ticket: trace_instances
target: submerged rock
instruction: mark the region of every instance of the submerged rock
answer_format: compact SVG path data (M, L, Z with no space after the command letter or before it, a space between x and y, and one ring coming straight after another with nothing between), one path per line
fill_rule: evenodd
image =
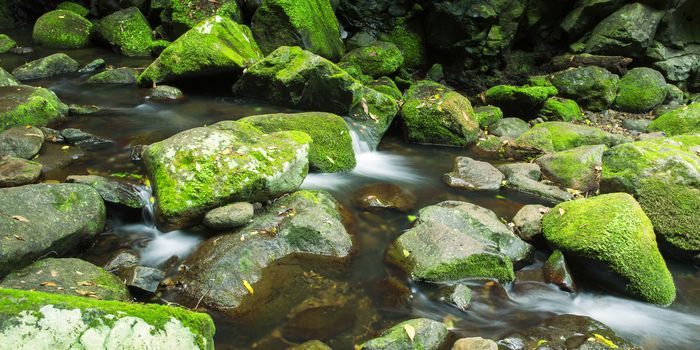
M94 75L87 79L86 83L91 84L126 84L124 85L136 84L138 75L138 71L136 69L128 67L119 67L121 68L108 69L99 73Z
M540 151L545 153L550 152L557 152L588 145L600 145L615 146L619 144L631 141L631 139L621 135L612 134L604 131L599 128L563 122L544 122L536 125L515 140L516 146L528 148Z
M44 134L40 129L33 127L14 127L0 133L0 156L11 156L26 159L30 159L39 153L44 141Z
M145 207L147 203L144 202L137 188L133 185L111 180L101 176L91 175L73 175L66 178L66 182L73 183L81 183L93 187L106 202L123 205L132 208L139 209Z
M4 189L0 189L0 212L5 213L0 218L0 238L3 243L0 259L0 277L12 270L28 265L39 257L53 251L60 255L76 249L82 241L102 232L105 222L106 213L104 204L98 193L89 186L74 184L37 184Z
M238 202L214 209L210 211L205 215L203 223L208 227L216 229L233 229L248 224L254 216L254 207L252 204L245 202Z
M583 274L587 274L602 285L651 303L665 306L671 304L675 298L675 288L672 277L658 249L652 223L631 195L623 193L613 193L559 204L543 217L544 237L553 248L561 250L564 254Z
M365 210L382 209L393 209L405 212L410 211L415 205L418 199L413 194L394 184L381 183L365 186L353 195L353 203L358 207Z
M95 30L99 37L113 47L123 55L133 57L150 57L150 47L153 40L150 25L138 8L134 7L115 12L97 21L95 26Z
M93 26L93 24L82 16L71 11L61 10L56 10L43 14L35 23L32 37L35 43L47 47L61 49L73 49L86 47L88 45Z
M456 157L454 161L453 172L449 173L443 175L443 179L449 186L462 189L471 190L496 190L500 189L502 182L505 178L503 174L492 165L486 162L477 161L467 157Z
M349 52L342 58L341 62L345 62L350 64L354 64L360 67L363 73L373 77L379 77L393 74L403 65L404 61L403 55L397 46L392 43L378 41L366 46L355 49Z
M639 113L647 112L662 104L666 99L668 89L665 79L661 73L653 69L641 67L633 69L626 73L620 81L620 88L614 103L613 107L624 112Z
M41 175L42 165L38 163L20 158L16 158L8 155L9 156L0 156L0 187L8 187L19 186L33 183L37 181Z
M602 169L602 158L607 146L601 145L596 145L592 146L583 146L559 152L544 155L535 160L547 178L551 180L555 183L567 188L571 188L583 192L594 192L599 188L600 176Z
M380 337L366 341L360 348L370 350L397 349L412 349L439 350L445 345L448 339L449 333L445 326L439 322L423 318L406 321L398 324L383 332ZM414 337L409 336L407 328L413 329Z
M689 105L678 108L662 115L650 123L648 127L649 131L661 131L670 136L685 134L700 133L700 101Z
M592 66L585 66L587 67L574 68L553 74L551 79L552 83L563 97L573 99L585 109L593 111L603 111L609 108L616 98L619 84L619 76L616 75L603 68Z
M75 72L79 70L79 63L63 53L58 53L43 58L32 61L14 69L12 73L17 79L21 81L48 78L57 75Z
M152 348L212 350L214 347L213 338L215 326L209 315L196 313L180 308L151 304L141 304L112 301L103 301L80 297L31 291L23 291L8 289L0 289L0 318L4 320L0 325L0 348L30 348L34 349L83 347L108 348Z
M48 89L32 87L32 86L21 85L19 86L10 86L0 87L0 130L5 130L17 126L33 125L34 126L45 126L57 123L63 119L68 112L68 106L62 103L54 93Z

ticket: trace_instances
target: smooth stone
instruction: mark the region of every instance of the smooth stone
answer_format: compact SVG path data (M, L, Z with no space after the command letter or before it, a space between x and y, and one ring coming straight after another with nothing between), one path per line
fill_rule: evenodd
M9 156L0 157L0 187L11 187L24 185L33 183L37 181L41 175L42 165L38 163L20 158Z
M215 229L230 229L246 225L253 218L255 209L252 204L245 202L238 202L214 209L210 211L205 215L203 223L208 227Z
M457 157L454 161L453 171L443 175L443 179L449 186L467 190L496 190L500 189L502 182L505 178L503 174L495 167L487 162L477 161L468 157Z
M516 234L522 239L527 242L532 243L541 237L542 229L541 221L543 216L551 209L542 205L525 205L519 210L513 218L512 221L514 225Z
M151 101L162 102L168 102L180 100L184 99L184 93L179 89L175 87L166 85L158 85L149 92L147 99Z
M451 350L498 350L498 344L492 340L479 337L472 337L470 338L463 338L456 341Z
M506 177L517 176L523 176L531 179L536 181L540 181L542 177L542 174L540 166L534 163L509 163L497 165L497 169L503 173Z
M65 141L76 146L83 147L87 147L100 146L114 143L113 141L105 139L95 135L83 131L79 129L72 128L68 128L61 131L61 135L64 137Z
M26 159L30 159L39 153L44 141L44 135L40 129L33 127L18 127L20 126L3 131L0 135L0 156L11 156Z
M570 193L556 186L549 185L542 182L536 181L529 177L518 175L513 175L506 178L505 187L512 190L538 197L550 203L555 204L573 199L573 195Z
M87 115L96 113L102 110L99 106L93 105L82 105L73 104L69 105L69 113L72 115Z

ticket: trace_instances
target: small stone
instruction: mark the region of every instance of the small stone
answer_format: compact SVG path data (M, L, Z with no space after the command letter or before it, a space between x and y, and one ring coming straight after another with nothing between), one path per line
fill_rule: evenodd
M86 65L82 68L77 71L80 73L93 73L106 67L106 63L104 59L100 58L99 58L92 61Z
M469 190L496 190L500 189L502 181L505 179L504 175L492 165L486 162L477 161L467 157L457 157L454 161L454 165L453 172L449 173L443 175L443 179L449 186Z
M19 186L33 183L37 181L41 174L42 166L41 164L20 158L9 156L0 157L0 187L8 187Z
M472 297L472 292L470 288L463 284L458 284L447 298L447 301L455 306L462 311L466 311L470 305Z
M248 224L254 215L254 208L252 204L245 202L240 202L227 205L210 211L205 215L204 224L208 227L215 229L229 229L239 227Z
M507 177L513 176L517 175L526 177L536 181L540 181L542 174L539 165L532 163L512 163L508 164L497 165L497 169L500 171Z
M140 262L140 258L136 252L129 249L121 249L113 254L103 267L106 271L113 272L118 270L135 266Z
M647 132L649 125L651 122L651 120L643 119L631 119L627 118L629 119L624 119L622 123L622 127L628 130L641 132L643 133Z
M34 52L34 49L31 47L12 47L8 52L19 55L26 55L30 54Z
M0 133L0 157L7 155L19 158L30 159L39 153L44 141L44 135L40 129L33 127L24 127L18 126Z
M165 276L164 272L154 268L142 266L134 266L123 269L120 269L117 273L117 275L124 279L127 286L143 291L153 293L157 291L158 287Z
M175 87L164 85L159 85L152 89L150 93L147 97L148 100L160 102L165 102L181 100L184 98L183 92L179 89Z
M480 337L474 337L470 338L463 338L456 341L451 350L498 350L498 344L490 339L484 339Z
M44 136L44 141L46 142L57 143L61 143L65 142L65 138L61 135L60 131L46 127L39 127L39 128L42 132Z
M417 199L412 193L407 192L399 186L392 184L375 184L361 188L353 197L353 201L356 206L365 210L378 209L393 209L405 212L410 211L416 203Z
M525 205L519 210L513 218L512 221L515 226L515 231L518 236L527 242L532 243L540 237L542 233L542 228L541 221L544 214L548 212L550 208L540 205Z
M113 141L105 139L83 131L78 129L68 128L61 131L61 135L65 138L66 142L70 143L77 146L98 146L113 143Z
M126 67L122 67L118 68L110 69L94 75L87 79L86 83L91 84L118 84L129 85L136 84L138 73L134 68Z
M573 278L568 265L562 252L556 249L550 256L546 262L543 271L545 282L554 284L564 291L575 292L576 288Z

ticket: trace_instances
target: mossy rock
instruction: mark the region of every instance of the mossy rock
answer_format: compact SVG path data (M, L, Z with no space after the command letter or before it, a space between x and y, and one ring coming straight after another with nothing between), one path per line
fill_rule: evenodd
M403 94L399 89L396 84L391 78L387 77L380 77L379 79L366 83L365 85L370 88L374 90L389 96L393 98L397 101L403 100Z
M559 204L543 217L543 232L545 238L552 248L561 250L569 261L575 262L572 266L579 267L580 272L590 274L599 284L645 301L664 306L669 305L675 300L676 292L672 277L658 249L652 224L640 206L631 195L624 193L613 193Z
M662 115L651 122L648 128L649 131L661 131L670 136L685 134L700 133L700 101L686 106L680 107Z
M430 144L462 147L474 143L480 133L478 120L471 104L467 98L455 91L441 84L427 80L423 80L412 85L405 95L405 101L402 107L402 116L407 137L410 142L422 144Z
M547 121L560 121L569 122L582 120L584 115L581 109L576 101L557 97L553 97L546 100L543 104L538 114L538 116Z
M626 73L620 81L619 90L618 94L614 102L613 108L624 112L639 113L647 112L664 103L668 92L666 81L662 74L654 69L641 67L633 69Z
M180 79L215 74L238 74L246 68L262 58L262 54L254 40L249 28L220 16L215 16L200 23L165 48L158 58L139 76L138 83L143 86L149 86L153 84Z
M0 34L0 54L6 53L7 52L11 49L16 46L16 42L11 38L8 36L4 34Z
M213 350L215 326L210 316L175 307L151 304L143 304L96 300L88 298L32 291L25 291L9 289L0 289L0 336L0 348L11 348L16 347L38 349L61 348L157 348Z
M536 162L541 168L546 177L555 183L567 188L571 188L583 192L591 192L595 191L599 188L600 174L602 167L602 156L607 147L603 145L594 145L592 146L583 146L563 151L545 155L537 159Z
M631 140L621 135L617 135L606 132L598 128L594 127L563 122L544 122L536 125L532 128L518 137L515 142L516 146L528 148L544 152L557 152L581 146L590 145L601 145L614 146Z
M488 131L492 134L501 137L503 137L514 140L521 136L523 134L530 130L530 125L525 121L519 118L502 118L494 123L488 127Z
M404 60L400 50L396 45L383 41L377 41L368 46L357 48L347 53L340 62L348 62L356 64L362 69L362 72L375 78L384 75L389 75L397 71L403 64Z
M616 98L619 85L619 76L616 75L603 68L592 66L574 68L553 74L551 78L551 82L557 89L562 97L574 99L582 108L593 111L603 111L609 108Z
M373 146L377 145L393 120L398 110L397 101L390 96L366 86L330 61L299 47L281 47L246 70L240 79L233 86L234 95L264 100L280 105L299 109L334 113L358 122L366 133L365 138Z
M262 115L247 117L239 120L239 122L247 123L267 133L289 130L302 131L312 137L312 143L309 150L309 166L312 171L326 173L342 172L351 171L356 165L355 155L353 150L352 139L346 123L341 117L330 113L314 112L305 112L307 113Z
M95 30L101 39L105 41L123 55L133 57L149 57L153 40L150 25L138 8L131 7L126 9L116 12L99 20L95 26Z
M424 37L413 23L409 23L403 18L396 19L396 24L392 30L388 33L380 36L380 40L394 43L400 50L404 58L404 66L411 69L417 69L424 65L426 60L427 50Z
M93 26L91 22L75 12L63 10L55 10L42 15L36 22L33 29L33 38L34 42L40 45L52 48L65 49L72 49L83 48L88 46Z
M87 79L86 83L91 84L136 84L138 75L138 73L135 69L128 67L121 67L119 68L109 69L94 75Z
M0 87L0 131L8 129L12 127L25 125L42 126L52 125L62 121L68 112L68 106L61 102L59 98L51 91L47 89L23 85L17 86L8 86Z
M498 85L487 90L484 95L486 103L499 107L503 111L506 116L520 116L533 114L541 104L551 97L557 95L558 92L556 88L551 86L546 87L536 86L524 86Z
M337 61L343 56L345 49L341 38L339 24L329 0L263 0L252 19L252 29L256 40L264 52L268 54L282 46L298 46L332 61Z
M645 49L650 45L654 38L660 21L664 15L664 11L658 10L646 4L636 2L624 6L601 21L596 25L585 44L586 53L605 55L620 55L630 57L637 57L643 54Z
M173 38L177 38L206 19L217 15L231 20L238 23L243 23L243 15L236 0L203 1L197 0L170 0L167 7L169 17L167 23L171 28Z
M20 85L19 81L17 81L13 75L5 70L1 67L0 68L0 87L7 86L15 86Z
M56 53L27 63L14 69L12 73L17 79L21 81L47 78L62 74L77 72L79 68L79 63L64 53Z
M73 12L83 17L87 17L88 16L90 11L86 8L78 3L66 1L59 4L57 7L58 10L64 10Z
M28 290L87 297L102 300L109 300L130 301L131 297L125 284L116 276L95 265L79 259L69 258L58 259L54 258L47 258L38 261L27 267L13 272L6 276L0 283L0 288Z
M308 152L311 139L307 134L297 131L289 131L265 134L256 128L247 124L230 121L225 121L209 126L187 130L162 141L146 147L143 155L149 177L155 188L158 220L167 228L177 228L197 223L207 211L234 201L257 201L269 199L295 190L301 185L308 172Z
M406 321L398 324L385 331L377 338L369 340L362 344L361 349L372 350L403 349L441 350L448 341L449 333L445 325L440 322L423 318ZM406 330L410 328L415 332L411 337Z
M493 106L482 106L474 108L475 114L481 128L485 128L498 122L498 121L503 119L504 115L503 111L499 107Z

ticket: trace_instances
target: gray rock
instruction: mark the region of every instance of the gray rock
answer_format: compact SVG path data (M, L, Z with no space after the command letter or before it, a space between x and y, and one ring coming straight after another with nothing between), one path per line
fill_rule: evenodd
M165 273L162 271L155 268L140 266L132 266L117 270L117 275L124 280L125 283L128 287L147 292L154 293L156 292L161 282L165 277Z
M474 337L470 338L463 338L456 341L451 350L498 350L498 344L490 339L486 339L479 337Z
M123 268L127 268L135 266L140 262L140 258L138 255L138 253L129 249L123 249L114 253L103 266L104 269L110 272L114 272L118 270Z
M101 176L89 175L73 175L66 178L66 182L84 184L93 187L106 202L123 205L132 208L138 209L142 208L147 204L140 194L137 188L133 185L126 183L110 180Z
M546 178L559 185L566 188L571 188L583 192L594 192L599 188L600 176L602 169L602 156L606 149L605 145L594 145L592 146L583 146L559 152L547 154L538 158L536 162L542 170Z
M552 204L555 204L573 199L573 195L556 186L549 185L532 179L528 177L519 175L514 175L506 178L505 187L513 190L538 197Z
M87 79L86 84L114 84L127 85L136 84L138 73L135 69L128 67L121 67L119 68L109 69L94 75Z
M88 147L99 146L113 143L113 141L105 139L100 137L83 131L79 129L72 128L68 128L61 131L61 134L65 140L67 142L80 147Z
M147 97L147 100L164 102L181 100L185 97L182 91L176 87L164 85L159 85L152 89Z
M93 73L106 67L106 63L104 59L100 58L97 58L78 70L79 73Z
M238 202L214 209L210 211L205 215L203 223L208 227L216 229L230 229L246 225L250 222L254 215L254 207L252 204L245 202Z
M622 123L622 127L628 130L640 132L644 133L648 131L649 124L651 123L651 120L645 119L634 119L626 118L628 119L624 119Z
M69 106L69 113L72 115L87 115L96 113L102 110L101 109L100 107L95 105L84 105L72 104L70 105Z
M44 141L44 135L40 129L33 127L15 127L0 133L0 157L5 156L11 156L19 158L30 159L39 153Z
M15 86L20 85L19 81L15 79L15 77L10 73L1 67L0 68L0 86Z
M445 326L440 322L435 321L428 319L422 318L402 322L383 332L380 337L367 341L362 345L362 349L371 350L404 349L440 350L447 341L449 333ZM410 327L415 331L414 338L409 338L406 328Z
M0 187L8 187L19 186L33 183L37 181L41 175L42 165L38 163L23 159L10 156L0 157Z
M517 118L503 118L490 126L489 129L490 133L497 136L506 137L511 139L515 139L530 129L528 123L521 119Z
M502 181L505 179L504 175L492 165L486 162L477 161L467 157L457 157L454 161L453 171L443 175L443 179L449 186L469 190L496 190L500 189Z
M79 63L71 58L67 55L62 53L57 53L25 64L19 67L15 68L12 72L16 79L21 81L47 78L62 74L76 72L79 67Z
M532 243L542 236L542 226L541 221L544 214L548 212L550 208L540 205L525 205L519 210L513 218L512 221L514 225L516 234L522 239L527 242Z
M510 163L506 164L497 165L497 169L503 173L506 177L517 176L523 176L531 179L537 181L541 181L542 173L540 167L534 163Z
M471 302L472 296L472 292L470 288L463 284L459 284L454 287L451 293L447 296L446 300L451 304L463 311L466 311L469 307Z
M393 184L380 183L363 187L358 192L353 195L353 202L355 206L364 210L383 209L392 209L400 211L407 212L413 209L417 201L416 196L400 187Z

